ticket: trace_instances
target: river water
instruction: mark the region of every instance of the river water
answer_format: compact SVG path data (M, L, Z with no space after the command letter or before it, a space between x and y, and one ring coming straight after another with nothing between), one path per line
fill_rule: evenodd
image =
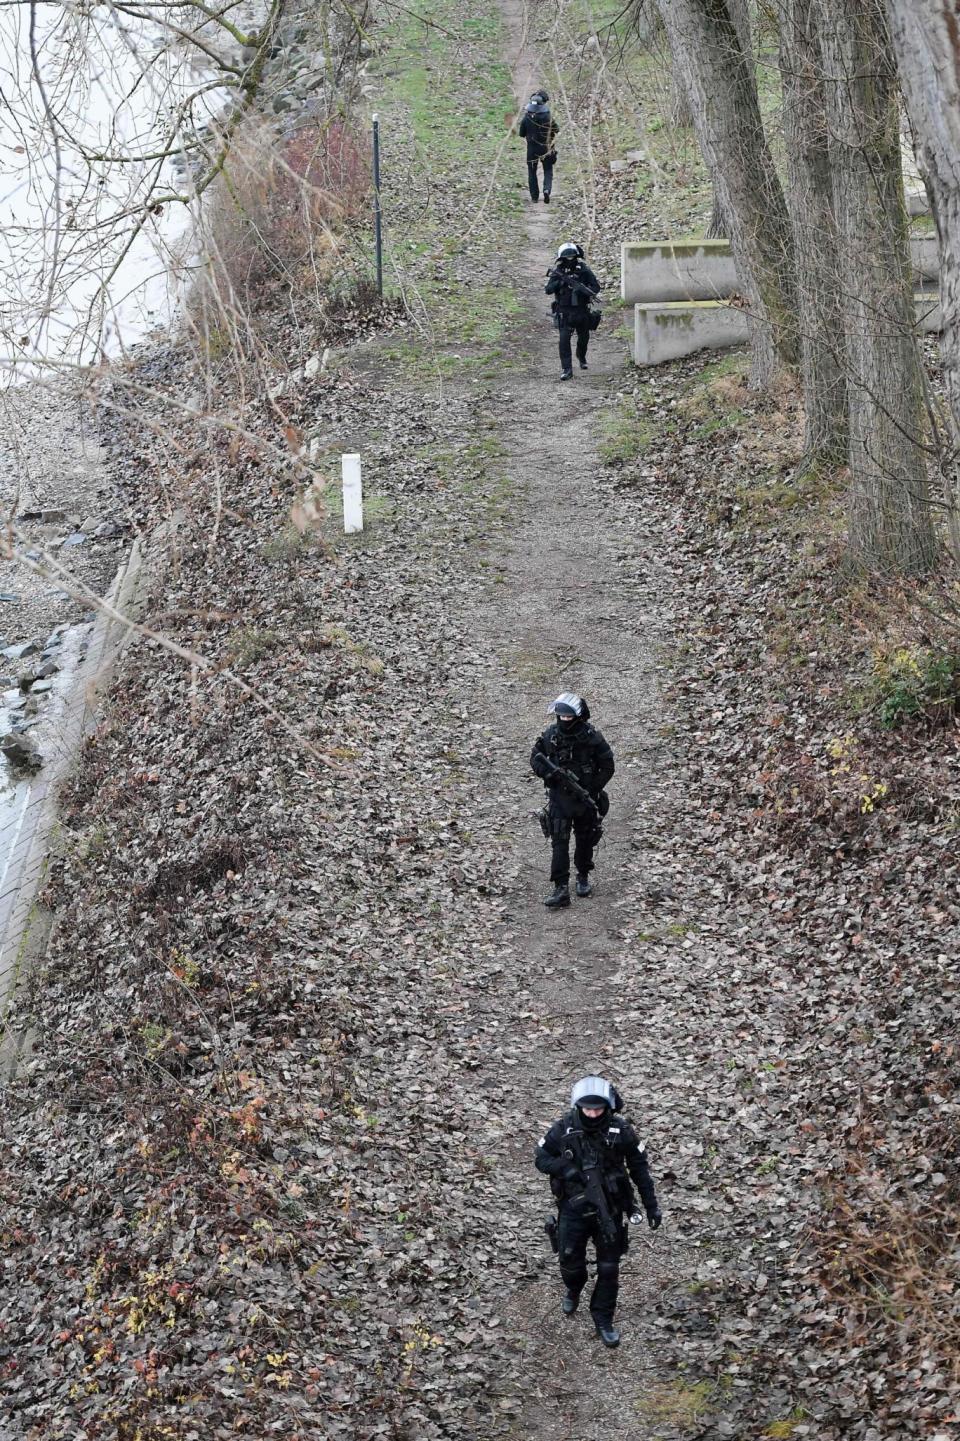
M199 142L216 149L207 129L228 112L234 94L211 56L174 34L175 27L196 32L206 47L235 65L240 52L236 40L189 7L143 1L138 19L104 4L12 3L0 6L0 401L11 386L29 404L30 386L53 379L65 367L85 367L122 354L134 342L172 327L193 256L199 207L183 152ZM11 870L34 781L13 771L0 756L0 903L15 881ZM26 453L3 476L0 494L10 519L23 507L38 460ZM23 711L16 687L19 664L0 656L0 671L9 678L0 700L0 732L6 733ZM227 11L237 25L254 24L259 0ZM11 634L20 630L12 607L4 603L0 621ZM184 197L145 210L145 204L172 191ZM48 702L43 711L52 722L58 708ZM66 666L57 688L69 680Z
M184 167L161 152L204 138L204 128L225 112L232 95L213 62L172 34L164 23L189 25L189 7L141 6L157 19L135 19L104 5L21 4L0 6L0 384L33 377L54 365L90 364L171 323L190 254L195 204ZM213 24L202 30L203 43L236 64L237 43ZM171 192L186 196L185 203L170 201L145 214L145 202Z

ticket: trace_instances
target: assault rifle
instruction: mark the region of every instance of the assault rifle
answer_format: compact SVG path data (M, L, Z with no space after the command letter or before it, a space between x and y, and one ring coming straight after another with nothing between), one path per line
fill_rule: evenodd
M584 1194L587 1201L597 1212L600 1232L603 1240L609 1244L622 1244L621 1226L611 1211L603 1183L603 1176L599 1158L587 1148L582 1148L583 1154L578 1158L570 1148L564 1154L582 1171L586 1178L586 1184Z
M582 803L591 812L599 827L601 817L597 802L572 774L546 755L542 755L542 759L548 768L548 775Z
M596 299L595 293L572 272L563 270L559 267L554 267L550 273L550 278L555 279L561 285L571 290L574 295L581 292L591 301Z

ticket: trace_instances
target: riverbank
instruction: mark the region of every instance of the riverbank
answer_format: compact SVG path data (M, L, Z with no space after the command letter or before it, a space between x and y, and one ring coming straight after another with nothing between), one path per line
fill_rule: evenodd
M166 419L169 448L131 442L145 524L163 517L174 494L183 517L171 572L148 599L147 624L210 665L193 669L151 640L132 643L62 813L62 847L44 896L58 923L27 1008L34 1046L4 1099L4 1205L19 1227L5 1242L22 1284L3 1300L4 1398L15 1434L107 1433L265 1434L275 1422L305 1435L445 1434L501 1428L502 1354L490 1313L499 1282L472 1241L488 1168L476 1148L451 1142L484 1122L482 1105L456 1079L483 1037L472 1007L509 981L491 938L496 847L473 833L485 739L469 715L468 669L480 661L468 619L511 501L502 477L487 468L494 449L490 395L478 380L492 341L485 305L443 310L451 325L417 352L410 328L333 347L326 366L296 364L319 351L281 302L268 320L274 353L291 357L281 393L247 393L240 438L189 446L191 422ZM421 245L409 273L426 295L445 210L467 200L454 177L414 231L423 198L406 183L430 134L413 82L396 100L389 181L396 236ZM340 451L364 454L367 526L361 538L339 535L335 501ZM498 39L495 11L473 21L448 84L485 69ZM299 447L314 457L319 523L298 531L291 516L306 484ZM497 291L503 257L491 244L470 255L471 272ZM417 77L421 34L409 33L405 75ZM494 70L489 94L501 112L511 103ZM56 1289L44 1237L57 1233ZM482 154L488 132L479 117L469 138ZM236 414L233 387L214 400Z

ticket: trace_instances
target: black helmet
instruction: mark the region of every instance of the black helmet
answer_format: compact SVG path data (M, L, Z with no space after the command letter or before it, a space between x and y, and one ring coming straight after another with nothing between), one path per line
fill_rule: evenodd
M546 104L549 100L549 95L545 89L541 88L532 92L531 99L531 103L536 104L541 103Z
M588 1129L601 1126L607 1119L608 1113L612 1114L622 1108L622 1101L616 1089L601 1076L591 1075L582 1078L572 1088L570 1101L571 1107L577 1110L582 1125ZM586 1117L583 1113L583 1106L604 1107L604 1114L598 1118Z

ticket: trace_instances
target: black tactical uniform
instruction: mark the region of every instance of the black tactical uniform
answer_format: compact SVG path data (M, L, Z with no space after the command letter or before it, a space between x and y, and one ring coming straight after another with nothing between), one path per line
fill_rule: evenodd
M587 369L587 353L590 331L590 302L602 287L593 271L583 260L581 247L569 242L560 247L555 265L548 274L545 293L555 296L554 306L559 332L559 353L561 365L561 379L570 379L572 375L571 338L576 333L576 354L581 369Z
M541 90L534 93L525 109L518 128L519 136L526 140L526 154L528 173L528 185L531 198L535 202L539 200L538 163L543 165L543 197L545 203L549 203L552 187L555 157L554 142L559 128L553 119L547 102L549 98L546 92Z
M623 1104L617 1092L602 1077L586 1077L573 1087L573 1108L551 1127L538 1145L534 1159L537 1169L551 1178L551 1188L558 1202L559 1267L566 1289L563 1304L564 1314L573 1315L587 1280L586 1250L588 1241L595 1243L596 1280L590 1301L590 1314L605 1345L614 1346L620 1341L612 1322L619 1291L619 1261L629 1242L625 1217L635 1215L636 1204L633 1186L638 1190L651 1229L658 1229L662 1219L644 1146L630 1122L617 1114ZM584 1115L583 1105L604 1106L603 1113L596 1121ZM606 1206L602 1208L595 1199L598 1183Z
M555 765L569 771L599 806L601 816L607 808L607 798L600 793L614 774L615 766L612 750L600 732L588 723L590 712L586 702L575 693L563 693L549 709L559 717L535 742L531 755L531 767L548 788L548 814L552 847L550 878L555 888L553 896L546 899L549 906L569 905L570 847L571 830L575 836L574 862L578 895L589 895L591 888L587 878L593 867L593 854L599 828L597 811L572 794L552 774Z

